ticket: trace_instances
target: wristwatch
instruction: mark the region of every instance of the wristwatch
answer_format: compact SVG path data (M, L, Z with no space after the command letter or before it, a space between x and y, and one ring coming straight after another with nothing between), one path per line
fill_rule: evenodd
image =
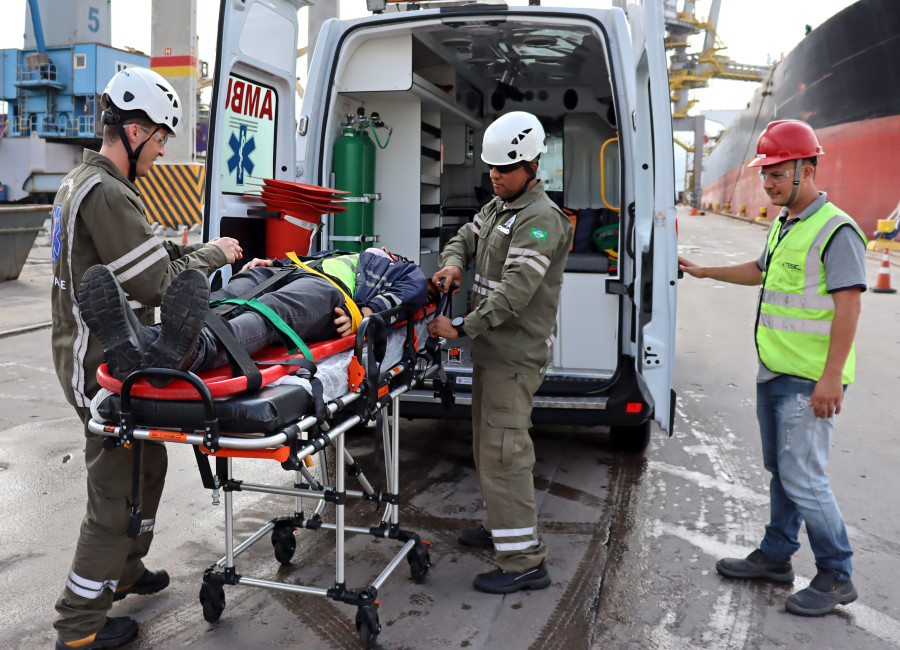
M461 316L457 316L451 320L451 324L457 331L458 337L463 337L467 336L464 327L464 323L465 317Z

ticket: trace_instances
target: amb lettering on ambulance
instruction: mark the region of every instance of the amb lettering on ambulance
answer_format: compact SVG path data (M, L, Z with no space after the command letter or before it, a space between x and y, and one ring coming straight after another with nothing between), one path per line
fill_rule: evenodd
M274 120L273 90L229 76L226 98L226 104L232 113L248 116L258 119L266 118L270 121Z
M224 141L221 148L221 186L223 191L239 194L247 190L248 177L269 178L274 177L276 142L275 134L278 117L278 94L274 89L265 85L252 82L232 73L228 78L226 93Z

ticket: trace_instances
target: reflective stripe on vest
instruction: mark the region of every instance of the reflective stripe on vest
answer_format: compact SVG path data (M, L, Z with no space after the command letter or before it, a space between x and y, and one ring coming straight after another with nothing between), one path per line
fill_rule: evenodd
M341 292L344 297L344 306L351 319L351 331L356 332L363 318L359 307L353 302L352 295L348 294L334 279L324 272L314 269L301 261L294 251L286 253L287 257L297 266L309 272L322 277L326 279ZM355 290L355 274L354 272L354 280L348 288L351 293ZM358 262L358 254L344 257L354 257ZM340 281L344 281L342 277L338 276ZM357 266L354 261L353 267Z
M359 259L359 254L353 254L324 258L318 266L322 272L342 282L349 291L351 295L355 292L356 286L356 269Z
M779 240L782 222L776 222L769 233L767 268L764 272L756 330L756 342L761 362L772 371L818 381L823 373L829 349L831 326L834 316L834 301L827 291L824 264L822 258L825 247L838 228L847 225L851 225L865 243L865 237L851 218L831 204L827 203L817 212L796 224ZM842 383L853 383L855 372L855 351L852 346L843 370Z

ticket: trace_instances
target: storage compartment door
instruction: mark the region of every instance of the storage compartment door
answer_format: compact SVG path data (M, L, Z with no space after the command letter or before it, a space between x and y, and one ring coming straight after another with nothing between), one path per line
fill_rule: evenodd
M298 30L297 10L308 3L301 0L222 0L220 7L216 67L211 107L203 232L205 241L220 236L232 236L239 240L244 250L244 259L239 265L252 258L265 256L266 217L253 213L261 208L259 201L246 197L245 192L258 191L261 177L295 181L295 137L296 65ZM221 282L227 281L233 269L222 269Z

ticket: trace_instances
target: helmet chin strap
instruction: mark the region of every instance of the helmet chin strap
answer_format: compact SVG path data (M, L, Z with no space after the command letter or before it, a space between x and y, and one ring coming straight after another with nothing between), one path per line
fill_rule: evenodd
M531 182L536 178L536 174L534 170L531 166L531 161L521 161L520 166L524 168L528 174L529 177L518 192L506 200L506 204L512 203L525 193Z
M135 183L136 177L137 161L145 144L149 141L160 127L159 126L133 151L123 125L121 122L116 124L119 135L128 156L129 166L128 180Z
M802 159L796 159L795 163L794 174L794 179L792 185L792 191L789 198L785 204L786 207L791 205L794 201L796 197L800 182L799 174L800 174Z

